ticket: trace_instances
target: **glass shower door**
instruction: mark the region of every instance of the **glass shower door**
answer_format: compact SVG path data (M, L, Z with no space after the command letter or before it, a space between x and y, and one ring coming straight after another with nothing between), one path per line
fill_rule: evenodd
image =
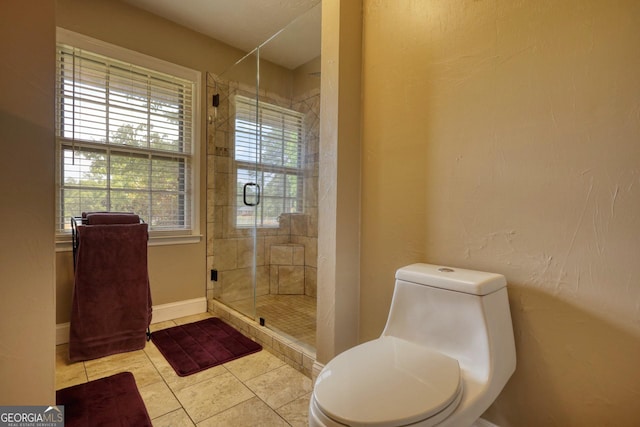
M268 283L264 292L259 285L257 289L256 316L264 321L265 326L298 345L310 348L315 347L317 278L317 235L319 159L320 37L321 5L318 3L274 35L259 47L260 85L258 112L260 156L259 178L262 199L259 211L258 236L265 235L265 267L268 271ZM276 53L297 50L301 49L305 54L293 60L281 57Z
M241 312L256 320L256 307L257 285L259 272L258 267L258 215L262 200L262 188L259 178L259 160L260 156L259 145L260 126L258 120L258 89L256 80L255 92L252 97L247 91L238 90L233 99L234 113L234 157L233 162L235 174L235 229L246 236L238 242L239 262L242 267L247 269L246 283L244 286L251 295L246 301L248 307ZM257 48L250 57L255 60L257 73L259 53Z
M209 282L210 298L215 299L284 336L307 347L314 347L317 285L317 266L320 82L320 3L280 31L221 75L211 77L214 82L211 96L218 94L219 102L208 140L207 256L209 268L217 270L217 280ZM274 57L272 52L295 49L295 45L302 48L309 56L304 63L286 65ZM315 40L304 37L317 24ZM283 43L289 48L276 47Z
M253 146L259 131L256 118L257 110L257 50L247 55L220 76L209 75L207 97L211 104L209 115L207 154L207 231L208 235L207 252L207 262L211 272L211 279L208 286L210 296L250 318L256 319L255 305L257 274L257 247L256 210L261 201L256 159L257 153Z

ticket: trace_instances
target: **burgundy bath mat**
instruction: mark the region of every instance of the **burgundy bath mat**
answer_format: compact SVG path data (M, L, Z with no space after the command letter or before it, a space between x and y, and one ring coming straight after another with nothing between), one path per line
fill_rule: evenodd
M174 369L179 376L186 376L261 350L261 345L248 338L218 318L213 317L196 322L152 332L152 341Z
M65 427L110 426L152 427L152 424L143 401L138 391L133 374L129 372L123 372L108 377L69 387L56 391L56 405L64 405L65 421Z

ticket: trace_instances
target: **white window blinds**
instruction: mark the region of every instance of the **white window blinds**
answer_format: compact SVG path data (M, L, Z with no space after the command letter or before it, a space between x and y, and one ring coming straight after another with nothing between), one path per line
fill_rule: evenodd
M236 95L235 100L235 145L234 158L236 162L236 225L240 227L250 226L277 227L280 213L303 212L303 115L295 111ZM256 183L262 188L260 202L255 209L244 205L243 200L244 185L249 182Z
M58 180L56 224L58 233L69 229L70 217L79 215L84 211L123 211L134 212L142 217L152 231L191 230L193 219L193 192L194 136L194 81L159 72L64 44L57 44L56 112L56 130L58 153Z

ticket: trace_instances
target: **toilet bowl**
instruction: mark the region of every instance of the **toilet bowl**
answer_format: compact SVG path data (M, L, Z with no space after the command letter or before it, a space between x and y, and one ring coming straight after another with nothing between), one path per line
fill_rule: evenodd
M515 369L515 348L505 280L502 275L426 264L414 264L397 270L394 294L385 329L379 338L359 345L340 354L326 364L317 377L310 402L309 426L415 426L462 427L471 426L496 398Z

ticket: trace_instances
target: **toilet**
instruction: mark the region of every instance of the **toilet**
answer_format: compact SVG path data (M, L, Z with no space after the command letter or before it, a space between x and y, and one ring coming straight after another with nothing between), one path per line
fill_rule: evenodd
M317 377L310 402L309 423L310 427L355 426L375 426L380 427L409 426L470 427L494 401L514 371L516 363L514 339L505 279L503 275L427 264L413 264L397 270L394 293L385 328L379 338L356 346L338 355L326 364Z

